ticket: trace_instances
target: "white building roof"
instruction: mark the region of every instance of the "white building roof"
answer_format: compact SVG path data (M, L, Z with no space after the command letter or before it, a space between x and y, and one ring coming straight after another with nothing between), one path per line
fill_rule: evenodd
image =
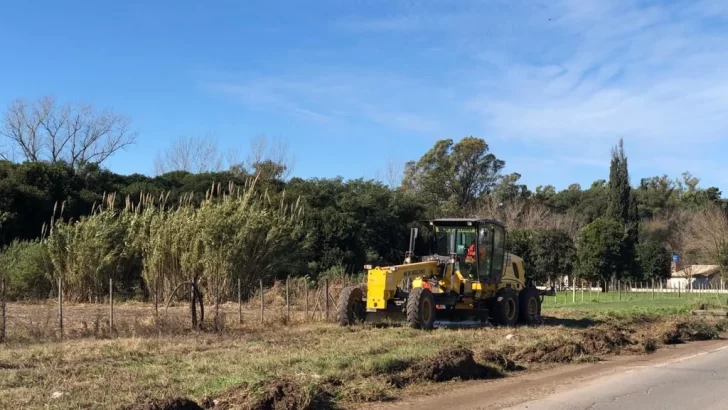
M671 278L684 278L698 276L703 276L708 277L720 272L720 267L717 265L691 265L679 271L672 273Z

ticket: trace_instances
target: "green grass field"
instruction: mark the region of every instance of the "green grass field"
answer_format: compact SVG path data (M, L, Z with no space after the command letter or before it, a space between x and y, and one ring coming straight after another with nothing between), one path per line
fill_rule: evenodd
M547 315L551 312L578 312L585 315L606 313L644 312L656 314L682 314L687 313L703 305L711 308L728 307L728 294L708 293L669 293L631 292L619 293L614 291L606 293L582 291L571 292L571 291L557 293L556 297L544 297L543 314Z

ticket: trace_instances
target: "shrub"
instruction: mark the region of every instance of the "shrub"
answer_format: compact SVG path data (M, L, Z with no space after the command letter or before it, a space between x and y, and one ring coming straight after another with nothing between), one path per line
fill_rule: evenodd
M47 249L40 241L14 241L0 252L0 274L5 274L7 283L6 294L7 298L12 300L23 299L38 299L48 297L53 287L50 274L51 270L51 265Z

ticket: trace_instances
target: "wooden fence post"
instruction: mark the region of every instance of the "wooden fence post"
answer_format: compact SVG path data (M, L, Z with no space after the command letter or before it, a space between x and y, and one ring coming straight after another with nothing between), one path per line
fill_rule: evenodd
M618 280L617 283L618 289L618 293L619 299L621 302L622 298L622 284L621 280Z
M4 343L6 339L6 279L4 274L1 279L0 287L0 339L0 343Z
M239 315L239 324L243 324L242 307L242 295L241 280L242 279L238 278L238 284L237 282L238 288L238 295Z
M305 321L308 321L309 309L309 302L308 300L309 296L309 292L308 283L306 283L305 286Z
M113 279L109 278L109 293L110 313L109 311L110 317L110 330L113 330L114 326L114 307L113 286Z
M325 320L328 321L329 317L329 287L328 278L326 278L325 281Z
M60 276L58 279L58 320L61 339L63 336L63 291L62 286L63 282Z
M261 323L264 323L264 296L263 281L261 278L260 283L260 309L261 319Z
M290 324L291 317L290 316L290 274L286 279L286 318L287 324Z
M159 280L158 276L159 275L155 276L154 285L154 300L153 298L155 313L155 317L158 317L158 296Z

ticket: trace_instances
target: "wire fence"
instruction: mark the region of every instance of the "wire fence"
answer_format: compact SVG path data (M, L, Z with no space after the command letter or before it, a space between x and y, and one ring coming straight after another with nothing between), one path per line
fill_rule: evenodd
M698 298L707 296L728 294L728 290L723 282L689 282L685 280L659 280L657 281L615 281L609 284L608 292L604 292L602 282L577 284L574 286L561 288L555 296L545 297L544 302L548 304L558 305L584 303L612 302L638 300L678 298Z
M212 295L206 295L202 309L197 303L192 315L190 299L180 298L146 301L114 300L115 284L110 279L107 296L95 303L77 303L64 300L63 283L59 281L55 297L41 300L7 302L5 295L6 282L0 277L0 343L10 340L25 341L58 340L81 337L101 337L146 335L180 332L195 328L222 330L229 328L239 328L267 326L285 326L295 324L335 321L336 307L340 292L347 286L363 284L352 278L323 279L313 284L301 278L290 278L265 286L262 281L255 287L246 288L238 281L237 294L233 299L221 299L216 301ZM192 316L197 318L197 323L193 322Z
M106 298L95 303L72 303L64 299L63 283L59 281L56 297L42 300L7 302L6 297L7 281L0 276L0 344L9 340L24 341L61 340L65 338L157 335L188 331L193 328L216 329L276 326L322 322L333 322L336 318L336 307L340 292L347 286L364 284L358 279L348 278L323 279L315 283L299 278L277 281L266 287L262 281L256 286L247 288L238 281L236 298L215 300L211 295L206 298L202 309L197 305L193 316L190 302L184 298L143 301L115 300L115 283L110 279ZM689 284L669 281L631 282L617 281L604 293L600 282L558 289L555 296L545 297L545 306L674 298L690 298L728 294L728 290L723 286L709 283ZM194 324L193 317L199 319Z

